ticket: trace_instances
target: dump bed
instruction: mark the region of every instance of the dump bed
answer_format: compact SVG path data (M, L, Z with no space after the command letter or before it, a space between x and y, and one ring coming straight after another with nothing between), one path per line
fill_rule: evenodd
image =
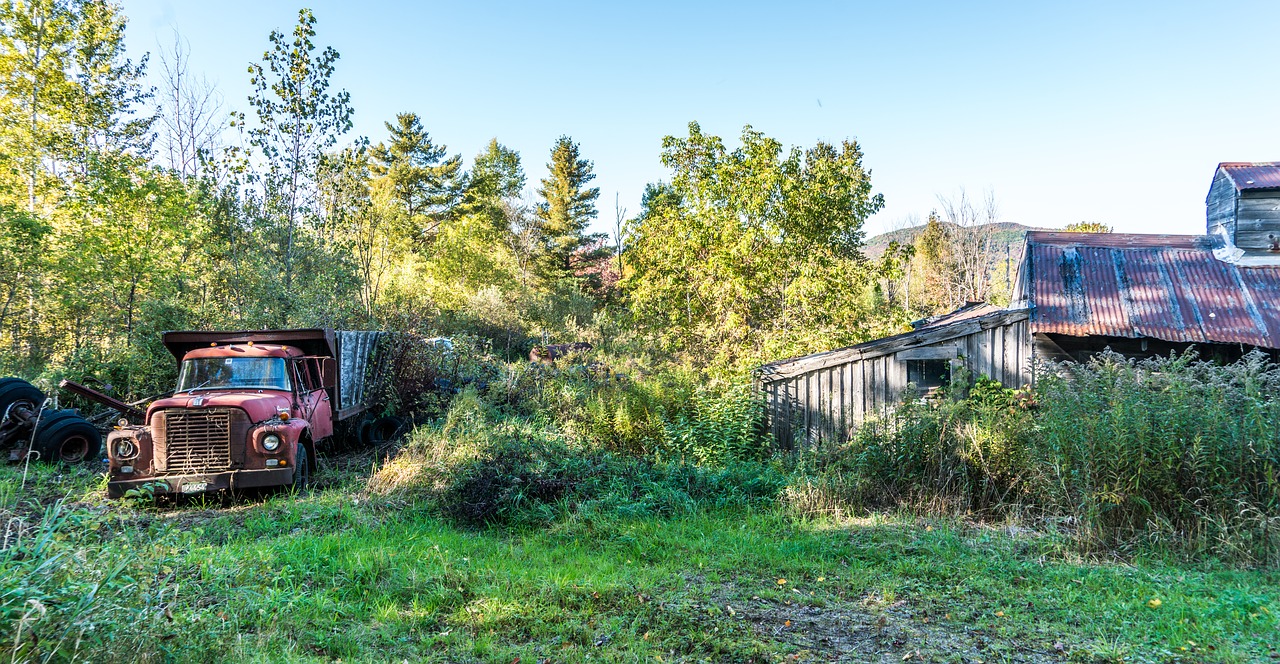
M386 362L385 353L378 352L387 333L376 331L337 331L336 335L337 347L337 399L338 407L335 417L339 421L362 413L369 407L371 399L376 395L376 388L386 377Z
M376 395L378 383L385 378L385 357L379 350L386 333L378 331L337 331L330 329L315 328L311 329L242 331L172 331L163 333L163 343L179 362L187 352L198 348L237 343L278 344L296 347L309 356L332 358L336 375L325 378L337 407L334 418L340 421L363 413L369 406L370 399Z

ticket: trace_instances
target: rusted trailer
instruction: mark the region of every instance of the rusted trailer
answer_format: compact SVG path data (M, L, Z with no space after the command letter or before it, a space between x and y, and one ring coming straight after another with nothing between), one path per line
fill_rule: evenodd
M58 409L54 400L27 381L12 377L0 378L0 449L8 449L9 461L37 460L55 463L71 464L97 459L101 449L102 433L97 426L83 417L74 409Z
M152 494L188 494L278 486L305 486L315 468L316 449L340 434L367 435L372 419L367 413L371 397L384 373L379 348L385 332L300 329L232 332L180 331L164 333L163 342L179 364L179 378L174 394L150 404L140 425L124 422L107 436L108 495L118 498L133 488Z

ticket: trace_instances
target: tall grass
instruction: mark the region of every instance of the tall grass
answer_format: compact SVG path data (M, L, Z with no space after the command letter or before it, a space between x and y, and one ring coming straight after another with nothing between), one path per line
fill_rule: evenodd
M1044 475L1036 493L1048 512L1076 516L1088 537L1108 545L1126 546L1144 539L1171 539L1194 551L1214 552L1240 558L1280 562L1280 367L1269 363L1263 353L1254 353L1231 365L1199 361L1189 353L1174 358L1133 361L1108 353L1085 365L1061 364L1046 372L1039 385L1041 404L1034 453Z
M1035 391L1013 391L989 380L959 381L942 398L926 401L910 398L889 417L865 423L847 445L820 450L803 459L787 496L803 512L856 511L895 505L948 513L1019 513L1047 519L1072 532L1084 546L1123 551L1154 544L1198 556L1211 554L1250 564L1280 564L1280 369L1259 352L1227 366L1201 361L1191 352L1179 356L1136 361L1107 352L1086 363L1047 364L1039 367Z
M0 624L6 627L4 647L15 662L122 660L147 661L141 653L155 651L154 643L147 642L162 627L172 622L172 613L166 613L167 602L172 601L176 590L154 564L143 566L141 557L131 547L110 545L117 519L108 514L69 509L57 500L42 513L21 516L11 512L6 515L5 534L0 550Z

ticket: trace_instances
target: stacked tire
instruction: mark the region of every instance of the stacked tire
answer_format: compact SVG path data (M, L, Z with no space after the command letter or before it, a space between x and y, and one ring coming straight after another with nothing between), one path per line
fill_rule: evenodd
M37 453L38 459L51 463L72 464L96 460L101 450L102 439L100 432L74 409L54 410L42 410L46 397L31 384L18 378L2 378L0 382L0 431L10 431L10 440L3 441L11 446L31 444L31 451ZM27 413L27 420L19 422L20 412ZM36 426L33 438L31 426Z

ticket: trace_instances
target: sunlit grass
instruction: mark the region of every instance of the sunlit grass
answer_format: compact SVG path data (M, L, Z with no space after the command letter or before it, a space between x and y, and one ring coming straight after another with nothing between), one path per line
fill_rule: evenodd
M128 560L127 573L143 596L163 598L151 611L128 615L129 595L111 595L100 609L100 638L130 630L140 637L130 657L142 661L302 660L385 661L581 661L774 661L797 654L801 661L821 661L818 634L835 634L827 647L851 649L870 658L915 654L932 662L973 658L1009 659L1015 651L1034 659L1165 661L1250 661L1267 657L1280 626L1280 574L1202 564L1191 568L1156 559L1117 563L1082 559L1052 534L886 514L866 518L798 520L777 509L699 511L672 518L578 517L530 531L459 530L422 507L368 496L356 484L299 496L282 495L228 507L190 506L141 510L116 503L105 507L123 528L59 532L55 546L83 562L69 573L88 578L104 573L97 561ZM29 561L2 558L7 606L13 606L22 588L38 583ZM122 651L85 649L80 656L89 659L120 659ZM71 483L70 493L88 491L96 480L88 475ZM6 633L12 643L15 613L8 611ZM12 482L13 469L3 469L0 482ZM102 500L79 509L102 512Z

